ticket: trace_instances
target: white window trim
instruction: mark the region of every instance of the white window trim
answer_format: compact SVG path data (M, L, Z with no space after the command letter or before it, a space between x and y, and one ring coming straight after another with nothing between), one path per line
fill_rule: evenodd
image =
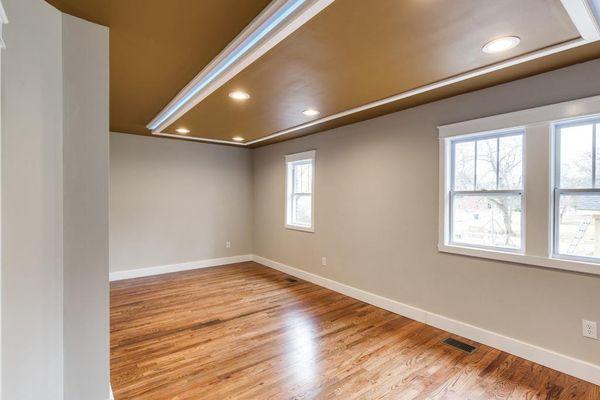
M560 258L553 254L553 181L554 177L553 158L554 124L569 119L600 115L600 96L586 98L504 114L438 127L440 140L439 185L439 223L438 250L442 252L550 268L596 275L600 275L600 263ZM523 231L525 247L523 252L519 252L454 245L450 244L448 199L451 169L447 165L450 159L451 137L467 135L477 135L513 129L524 128L524 204L525 222L522 227ZM535 208L527 207L528 202L537 206Z
M286 178L285 183L285 206L284 225L286 229L296 230L305 232L314 233L315 229L315 191L316 187L315 183L316 169L316 150L312 150L288 155L285 156L285 174ZM295 161L311 160L312 166L311 186L312 190L311 197L311 226L309 227L289 223L290 209L290 180L288 164Z

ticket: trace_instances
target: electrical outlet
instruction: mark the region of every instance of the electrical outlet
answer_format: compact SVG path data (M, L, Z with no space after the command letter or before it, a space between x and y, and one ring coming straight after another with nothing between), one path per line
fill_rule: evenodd
M227 241L225 245L226 245L226 248L231 248L231 242L229 241Z
M322 257L321 262L322 266L327 266L327 259L326 257Z
M583 336L588 338L597 339L598 339L597 330L597 325L596 321L592 321L584 320L582 321L583 329Z

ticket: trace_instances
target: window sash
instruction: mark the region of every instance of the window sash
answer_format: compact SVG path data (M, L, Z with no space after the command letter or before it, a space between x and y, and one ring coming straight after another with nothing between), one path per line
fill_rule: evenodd
M600 118L594 117L596 118L588 118L556 124L554 126L555 135L554 140L554 189L558 189L583 190L596 188L597 164L596 160L597 154L597 127L600 123ZM562 129L567 128L571 128L586 125L592 125L592 172L591 179L592 185L587 188L563 188L560 181L561 175L561 137Z
M567 195L578 196L587 195L600 197L600 189L564 189L554 188L553 205L553 219L552 223L553 227L553 249L552 253L553 257L558 258L579 261L596 263L600 263L600 257L589 257L563 253L560 252L560 200L561 196L569 196Z
M302 160L298 161L290 162L290 168L289 172L291 175L291 194L312 194L312 188L313 184L312 179L312 172L313 164L311 159L306 160ZM310 192L296 191L296 187L298 182L296 174L297 169L296 168L300 166L304 166L309 164L311 168L310 168L308 172L308 184Z
M486 133L456 138L450 140L451 149L450 156L450 188L448 198L448 243L452 245L466 246L476 248L492 250L498 250L510 252L524 252L525 234L524 230L525 222L525 214L523 188L506 190L498 189L500 182L499 176L500 170L499 159L500 161L500 139L506 137L517 136L521 136L522 140L521 153L521 184L524 180L525 149L524 140L524 129L513 129L497 133ZM455 214L454 205L456 196L504 196L502 195L518 196L521 204L521 240L518 248L514 248L499 246L489 246L463 242L454 241L454 220ZM483 189L477 189L477 172L478 150L478 141L496 139L496 189L491 190ZM474 143L473 190L455 190L456 184L456 144L465 143Z
M562 253L560 251L560 200L561 196L576 195L583 195L600 196L600 189L596 183L597 169L597 151L596 147L597 143L597 127L600 123L600 118L594 117L568 121L554 125L554 166L553 171L554 177L552 208L552 256L556 258L578 261L596 263L600 263L600 257L588 257ZM592 134L591 155L592 168L591 175L591 186L584 188L565 188L561 187L561 150L562 130L565 128L572 128L587 125L592 125L591 136Z
M315 151L306 151L308 152L286 155L286 207L285 226L291 229L297 229L312 232L314 231L314 203ZM309 222L297 221L297 201L301 198L308 198L310 205L310 212L308 216ZM298 168L309 165L309 169L305 167L306 171L299 171Z
M448 225L449 233L448 242L450 245L454 245L491 250L496 250L519 253L523 252L525 248L525 233L524 229L525 225L525 208L523 192L522 190L490 190L468 191L457 191L449 190L448 221ZM521 204L521 222L520 243L518 248L514 248L501 246L489 246L457 241L454 240L454 205L456 196L518 196Z
M289 224L305 227L309 227L312 226L312 193L293 193L290 197L290 203L291 211ZM308 223L301 222L296 219L297 211L297 199L304 197L309 198L311 202L311 221Z
M524 167L523 169L525 152L524 145L524 132L521 128L517 130L510 130L498 133L486 133L475 135L468 135L468 137L460 137L455 139L451 139L450 170L450 187L453 191L456 187L456 167L455 163L456 159L456 145L471 142L474 144L473 188L473 192L485 190L487 189L477 189L478 185L477 178L478 142L492 139L496 139L496 189L491 190L499 190L500 181L499 177L500 169L499 161L500 157L500 139L502 138L514 136L521 136L522 140L521 155L521 161L522 165L521 170L521 182L523 182L524 174Z

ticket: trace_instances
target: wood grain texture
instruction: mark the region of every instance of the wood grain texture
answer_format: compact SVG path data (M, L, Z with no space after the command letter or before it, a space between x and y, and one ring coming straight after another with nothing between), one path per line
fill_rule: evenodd
M115 282L111 283L111 378L116 400L251 399L468 399L569 399L600 400L600 387L489 347L458 338L478 348L474 354L468 354L439 343L451 334L389 312L252 262Z

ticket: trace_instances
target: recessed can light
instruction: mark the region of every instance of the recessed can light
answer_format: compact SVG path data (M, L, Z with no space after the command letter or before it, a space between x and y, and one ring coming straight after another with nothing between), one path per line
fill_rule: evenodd
M180 134L189 134L190 132L190 130L185 128L180 128L176 129L176 132Z
M302 112L303 115L308 116L315 116L321 113L318 110L314 109L307 109Z
M232 138L233 140L237 142L241 142L245 140L243 137L239 136L236 136Z
M483 53L492 54L503 52L511 49L517 47L520 43L520 38L516 36L507 36L492 40L484 45L482 49Z
M250 96L248 93L241 91L235 91L229 93L229 97L235 100L246 100L250 98Z

